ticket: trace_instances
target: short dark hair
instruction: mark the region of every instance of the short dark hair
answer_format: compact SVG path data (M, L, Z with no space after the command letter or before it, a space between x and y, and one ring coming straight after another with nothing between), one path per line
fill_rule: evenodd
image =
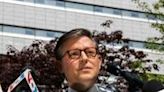
M86 36L92 40L94 40L92 38L92 34L89 30L82 28L77 28L75 29L74 29L66 33L60 37L58 41L54 50L55 57L57 60L61 60L63 56L62 49L62 47L65 45L63 44L69 40L69 39L74 38L85 36Z

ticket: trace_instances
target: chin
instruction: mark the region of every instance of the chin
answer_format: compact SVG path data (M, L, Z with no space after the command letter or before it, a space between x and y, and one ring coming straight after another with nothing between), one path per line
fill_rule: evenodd
M89 81L94 80L98 77L96 75L90 74L83 74L79 76L79 80L84 81Z

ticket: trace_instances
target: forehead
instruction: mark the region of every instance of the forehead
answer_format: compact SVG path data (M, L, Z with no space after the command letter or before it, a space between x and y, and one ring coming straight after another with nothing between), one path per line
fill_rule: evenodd
M66 42L65 42L63 50L77 49L84 49L90 47L96 47L96 43L91 39L85 36L81 36L83 37L72 38L70 39Z

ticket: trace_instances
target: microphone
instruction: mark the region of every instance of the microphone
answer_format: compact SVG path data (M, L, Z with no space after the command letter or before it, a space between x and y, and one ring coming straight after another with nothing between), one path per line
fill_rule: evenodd
M144 87L143 86L143 82L136 73L122 70L118 65L112 63L108 63L107 66L107 71L111 73L112 74L116 75L117 76L121 76L127 80L129 85L129 90L134 90L136 87L136 89Z

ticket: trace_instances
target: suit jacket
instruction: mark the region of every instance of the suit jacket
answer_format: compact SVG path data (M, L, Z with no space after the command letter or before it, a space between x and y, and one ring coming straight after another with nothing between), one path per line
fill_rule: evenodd
M118 92L111 89L112 88L103 87L103 86L99 84L96 84L92 86L87 92ZM66 91L67 92L77 92L77 91L69 87Z
M97 84L93 85L87 92L103 92L101 91L100 91ZM67 90L67 92L77 92L77 91L69 87Z

